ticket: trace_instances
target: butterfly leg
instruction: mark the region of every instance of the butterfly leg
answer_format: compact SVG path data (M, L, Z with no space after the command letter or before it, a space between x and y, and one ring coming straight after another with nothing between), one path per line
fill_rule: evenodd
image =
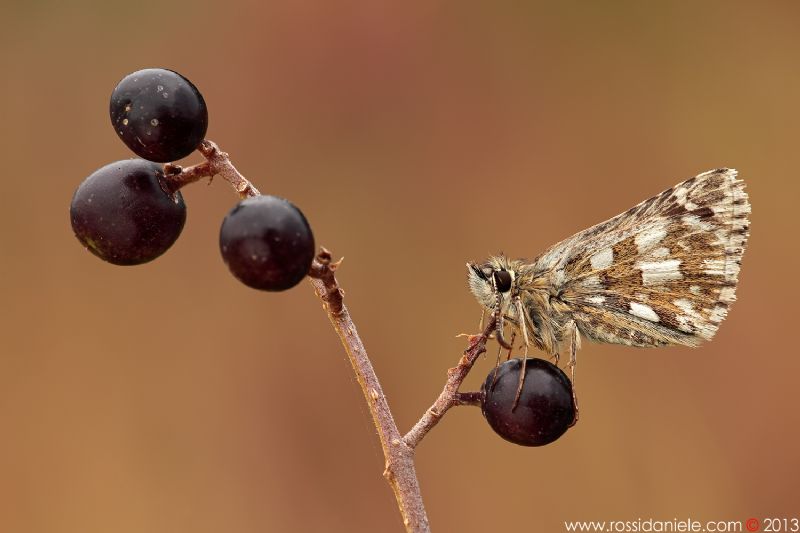
M579 414L578 403L575 388L576 368L577 362L576 355L577 351L580 347L580 335L574 321L570 321L567 325L567 331L569 335L570 343L570 360L568 364L571 375L572 389L573 403L575 411L575 416L571 426L578 422Z
M492 383L492 389L496 383L498 375L500 362L500 358L503 348L502 346L499 346L498 349L495 368L494 369L494 373ZM512 331L511 342L512 346L515 339L516 332ZM512 351L511 349L508 349L506 361L510 359Z
M524 352L522 358L522 364L519 377L518 386L512 408L512 412L516 409L524 384L525 379L526 369L528 350L528 346L526 344L524 347Z
M511 350L513 346L507 341L506 341L503 333L504 325L504 320L503 315L495 311L497 318L495 332L495 336L498 343L504 348Z
M503 332L505 324L505 310L501 307L502 301L500 292L496 292L495 297L495 307L494 305L493 315L496 321L495 324L495 336L497 341L502 347L510 350L513 346L505 340Z
M508 349L507 352L506 360L507 362L510 358L512 354L513 349ZM516 332L512 331L511 339L510 343L512 346L515 340Z
M527 322L523 307L519 295L516 295L513 301L517 314L517 318L519 322L522 333L524 344L524 351L522 359L522 367L520 373L519 381L512 409L512 413L517 406L524 384L526 369L529 340L527 329Z
M514 297L514 304L517 314L517 319L520 325L520 328L522 332L523 340L524 344L526 347L530 344L527 329L527 322L523 307L519 295Z

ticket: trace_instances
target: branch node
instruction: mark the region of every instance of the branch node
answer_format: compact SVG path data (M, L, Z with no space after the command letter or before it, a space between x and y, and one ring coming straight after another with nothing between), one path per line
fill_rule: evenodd
M328 264L331 262L332 256L331 252L324 247L320 245L320 250L317 256L317 258L320 262L324 264Z
M204 157L209 158L213 156L218 150L218 146L212 141L205 139L198 145L198 149Z

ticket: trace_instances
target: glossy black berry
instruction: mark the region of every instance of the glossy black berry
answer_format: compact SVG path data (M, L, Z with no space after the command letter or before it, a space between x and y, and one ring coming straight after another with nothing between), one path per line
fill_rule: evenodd
M74 194L70 209L71 223L76 236L92 253L104 260L117 265L134 265L151 261L166 251L179 236L186 220L186 207L180 192L169 194L162 187L163 170L161 165L140 159L133 159L115 162L100 168L83 181Z
M185 157L197 148L205 136L208 123L206 104L198 89L187 79L175 72L164 69L145 69L130 74L121 80L112 93L110 103L110 115L112 124L117 134L132 151L142 158L157 162L171 162Z
M235 277L245 284L253 288L270 291L281 291L292 287L301 281L308 272L315 253L315 245L313 235L307 220L299 209L285 199L272 196L258 196L242 200L228 213L222 224L220 234L220 249L224 260Z
M482 411L487 421L495 432L508 441L525 446L540 446L552 442L561 436L575 421L575 409L572 392L572 386L566 375L556 366L547 361L535 357L527 360L524 384L518 403L514 408L514 401L518 386L522 363L522 359L512 359L501 364L497 370L497 376L495 381L495 369L491 370L482 388Z

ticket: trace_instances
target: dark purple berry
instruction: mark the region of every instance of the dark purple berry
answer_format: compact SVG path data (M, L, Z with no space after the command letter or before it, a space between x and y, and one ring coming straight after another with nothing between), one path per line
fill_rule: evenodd
M291 288L301 281L308 272L315 253L315 245L313 235L307 220L299 209L285 199L272 196L259 196L242 200L228 213L222 224L220 232L220 249L224 260L235 277L252 288L270 291L281 291Z
M151 261L166 251L179 236L186 220L186 207L180 192L168 193L162 187L163 170L161 165L140 159L133 159L115 162L100 168L83 181L74 194L70 209L71 223L76 236L92 253L104 260L117 265L134 265Z
M122 79L112 93L110 103L110 115L112 124L117 134L132 151L142 158L157 162L171 162L185 157L197 148L205 136L208 123L207 109L203 97L195 86L187 79L173 71L155 68L137 71Z
M547 444L557 439L574 423L576 415L571 383L565 374L556 366L547 361L536 358L527 359L524 383L518 403L514 407L514 401L518 387L522 363L522 359L513 359L500 364L495 380L495 370L491 370L482 388L482 411L489 424L496 433L508 441L525 446L539 446Z

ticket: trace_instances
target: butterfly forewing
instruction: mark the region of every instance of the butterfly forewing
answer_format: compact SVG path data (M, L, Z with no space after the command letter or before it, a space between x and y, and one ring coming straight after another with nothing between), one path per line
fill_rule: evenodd
M704 173L679 184L609 220L587 229L555 245L533 263L534 277L551 280L558 298L572 316L582 334L592 340L638 346L657 346L669 344L696 345L713 337L734 298L741 258L748 238L750 205L743 183L732 169L719 169Z

